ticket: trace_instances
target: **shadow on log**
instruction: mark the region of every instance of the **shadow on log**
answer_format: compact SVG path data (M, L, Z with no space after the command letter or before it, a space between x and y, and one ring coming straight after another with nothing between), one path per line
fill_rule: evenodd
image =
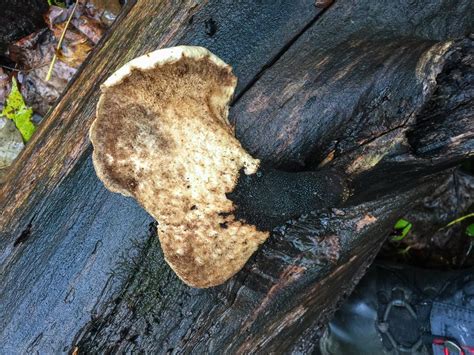
M184 2L179 8L164 2L142 0L129 8L83 68L9 174L9 181L2 187L0 249L0 339L4 351L68 352L77 347L79 352L112 351L244 353L298 350L309 353L317 343L317 334L337 306L357 283L401 212L434 189L454 165L472 154L472 40L464 38L472 29L472 2L467 0L438 0L425 4L385 1L337 1L325 11L314 8L313 1L252 2ZM86 135L98 96L98 85L116 68L133 57L158 47L179 44L203 44L234 66L241 80L231 114L238 138L247 149L268 164L293 171L336 169L345 174L353 192L345 204L310 213L275 229L273 235L236 276L222 286L205 290L191 289L180 282L163 261L152 220L133 201L107 192L96 178L90 162L90 151Z

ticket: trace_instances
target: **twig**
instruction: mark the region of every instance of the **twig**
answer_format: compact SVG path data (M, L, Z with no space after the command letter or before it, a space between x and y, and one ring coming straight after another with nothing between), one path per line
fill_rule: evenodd
M75 11L79 0L76 0L70 15L62 32L60 39L59 39L57 47L52 59L47 75L45 79L48 82L51 77L52 73L55 62L57 58L57 52L60 51L63 39L64 39L67 29Z
M470 213L470 214L465 215L452 221L442 228L443 229L449 227L462 221L468 218L470 218L474 217L474 213Z
M44 64L39 66L27 69L20 69L12 67L6 65L0 64L0 67L13 71L20 72L28 72L44 67L49 64Z

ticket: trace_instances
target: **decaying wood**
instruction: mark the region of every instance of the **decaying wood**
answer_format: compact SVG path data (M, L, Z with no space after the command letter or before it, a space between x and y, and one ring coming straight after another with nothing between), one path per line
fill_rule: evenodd
M350 292L372 260L386 234L390 229L400 210L420 195L419 191L397 197L393 196L373 203L311 215L291 223L275 232L273 236L237 276L225 285L207 291L191 289L176 281L177 277L160 262L161 252L155 238L151 237L144 253L137 258L133 275L122 293L95 319L79 334L78 348L101 352L105 350L124 351L143 350L153 352L175 351L220 353L281 352L290 350L303 331L309 327L322 327L333 310L333 306L328 307Z
M159 1L143 0L129 5L64 94L9 174L9 180L1 189L0 278L0 340L5 351L27 352L78 351L219 352L241 353L300 350L306 352L313 348L318 337L306 343L302 337L323 327L327 318L361 277L402 210L428 194L450 168L472 153L472 40L451 41L472 31L472 2L467 0L438 0L425 4L374 0L368 1L337 1L327 9L316 8L313 1L187 1L177 5ZM106 191L93 172L87 133L94 111L100 83L117 67L138 55L157 48L177 44L199 44L207 47L233 66L240 81L231 116L238 137L248 150L272 165L292 170L337 168L352 184L352 195L345 205L318 211L276 228L271 238L241 272L224 285L206 290L191 289L180 282L163 260L152 219L132 201ZM451 63L468 63L458 72L452 70Z
M9 173L9 182L1 186L0 221L4 236L0 241L0 249L4 251L15 238L15 234L23 227L23 222L35 214L29 209L47 199L51 193L73 169L89 147L87 132L94 114L99 92L100 83L118 68L135 57L159 48L179 44L190 44L201 45L218 54L225 61L232 64L239 79L237 94L252 81L255 76L279 54L280 50L321 13L310 0L300 1L296 4L285 2L278 4L265 3L254 7L250 3L242 5L229 0L225 2L199 2L189 1L172 4L162 1L141 1L134 6L130 1L107 35L84 65L49 116L44 120L37 133ZM25 212L18 213L19 206Z

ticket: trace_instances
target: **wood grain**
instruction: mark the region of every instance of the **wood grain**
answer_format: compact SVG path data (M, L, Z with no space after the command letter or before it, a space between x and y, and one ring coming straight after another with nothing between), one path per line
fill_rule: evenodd
M13 169L1 191L0 272L0 341L5 352L68 352L78 345L79 351L218 352L263 352L267 350L292 351L297 341L311 327L320 329L345 295L350 292L377 251L401 210L428 194L453 164L472 154L471 140L463 140L457 148L444 150L445 160L426 165L434 151L422 148L432 131L416 114L409 125L398 128L404 112L388 121L382 104L368 111L365 105L356 105L362 113L370 113L371 120L363 121L364 115L351 115L344 100L338 95L322 97L345 114L335 121L339 128L329 132L310 97L320 88L331 88L332 81L319 80L316 65L320 53L331 54L331 64L318 74L323 77L335 72L347 72L352 79L345 83L357 87L348 98L350 102L367 102L375 81L353 82L372 70L369 65L352 74L351 58L363 66L364 50L369 49L384 59L372 63L385 66L390 73L380 84L381 91L403 77L416 89L412 66L418 54L410 52L411 43L421 44L418 55L433 44L461 36L472 28L470 0L439 0L424 4L399 2L394 7L393 0L339 1L324 11L314 7L314 1L189 1L181 2L141 0L127 9L78 74ZM233 65L241 81L231 114L235 122L249 122L259 130L257 118L277 118L287 125L287 113L298 112L307 128L292 136L296 140L311 130L319 134L306 136L293 151L314 153L317 158L303 157L306 167L325 165L348 171L355 161L373 162L373 153L383 148L384 158L353 170L351 176L360 180L350 205L315 212L281 226L238 275L222 286L208 290L195 290L182 284L164 262L156 236L154 222L134 201L106 191L93 172L86 133L94 113L100 83L117 67L137 55L159 47L177 44L202 44ZM248 147L259 140L262 147L272 147L275 136L269 132L250 129L238 135ZM419 110L430 99L420 100L418 90L406 111ZM440 120L447 141L461 128ZM400 188L396 179L411 170L420 174ZM342 45L355 38L375 38L350 50ZM408 141L407 134L418 123L416 130L425 132ZM266 156L276 164L287 153L283 149L280 154ZM291 83L292 100L285 101L285 88ZM363 194L376 181L381 182L376 191ZM250 104L259 94L266 98L257 105ZM408 45L395 56L395 44ZM415 155L406 154L412 147L418 151ZM382 34L392 41L381 43ZM334 141L340 142L336 155ZM315 346L317 338L305 350ZM391 144L396 137L398 145Z
M295 4L288 1L280 1L276 3L265 2L254 6L249 3L190 1L183 2L151 1L129 2L107 35L99 44L68 87L49 116L45 118L38 131L9 172L6 183L0 187L0 225L2 229L0 235L0 248L4 250L8 242L12 242L25 220L33 218L38 207L71 171L84 154L89 145L87 133L95 111L100 85L112 72L131 59L158 48L180 44L190 44L203 45L233 65L240 80L238 90L246 86L259 71L278 54L283 47L320 13L309 0L299 1ZM214 35L209 35L209 23L214 23L216 27Z

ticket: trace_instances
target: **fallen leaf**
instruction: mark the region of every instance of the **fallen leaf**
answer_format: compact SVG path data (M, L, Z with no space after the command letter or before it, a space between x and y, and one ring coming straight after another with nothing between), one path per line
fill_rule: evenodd
M24 71L44 65L51 60L52 56L54 53L54 37L46 28L37 32L31 34L11 44L8 49L9 55L9 59L16 63L18 68L19 69Z
M0 108L2 107L6 99L7 95L7 94L10 90L10 83L9 76L4 72L2 68L0 68Z
M57 0L46 0L48 1L48 5L50 6L65 7L66 7L65 3L63 1Z
M87 38L86 36L73 28L69 27L68 28L64 36L63 45L67 45L69 41L70 42L76 42ZM62 23L61 23L53 25L52 29L53 33L58 41L61 37L63 32L66 25L66 22Z
M1 116L4 116L12 120L17 128L20 132L25 142L29 140L36 129L35 125L32 123L31 119L33 115L33 110L29 107L27 107L23 98L18 88L18 85L16 80L13 76L12 81L12 87L10 92L6 100L6 104L4 108L1 113Z
M122 7L119 0L89 0L86 4L86 13L88 17L92 17L100 21L106 26L110 26L120 12Z
M49 109L54 103L65 87L70 79L76 72L76 68L69 65L61 61L56 62L53 69L52 77L47 83L44 79L46 75L57 45L57 40L50 30L46 29L37 33L31 35L11 45L9 49L10 59L15 62L21 71L18 75L18 80L21 85L21 92L27 105L32 107L34 111L44 116ZM80 34L74 38L81 40L86 38Z
M82 39L78 41L70 43L68 46L63 46L60 51L57 52L57 56L59 60L65 63L70 66L75 68L79 67L86 58L88 54L92 49L92 46L88 43L87 39Z
M103 35L105 29L101 23L97 20L93 18L89 18L85 16L81 16L76 19L72 19L71 24L86 36L90 40L95 44L97 44Z
M62 7L54 6L50 6L48 12L44 15L44 19L50 29L52 29L53 25L59 23L64 22L67 20L69 13L68 14L68 9Z
M48 12L43 16L48 27L21 39L9 46L8 51L8 57L19 71L17 78L21 86L21 93L27 105L33 108L34 112L44 116L52 106L76 71L93 47L94 43L98 42L104 31L110 23L110 17L107 21L102 17L113 12L112 19L118 14L121 8L120 0L78 0L76 10L73 13L73 7L65 8L52 5L48 8ZM55 50L69 16L72 12L73 16L59 51ZM59 57L54 64L50 80L45 81L50 65L55 54ZM2 88L6 90L2 80L2 75L0 72L0 106L2 102ZM7 91L3 93L4 98L9 91L10 80L7 80Z
M467 226L466 231L465 231L468 236L470 237L474 237L474 224L471 224Z
M0 171L11 165L11 164L16 158L22 150L24 146L23 140L21 135L11 120L6 118L0 117Z

